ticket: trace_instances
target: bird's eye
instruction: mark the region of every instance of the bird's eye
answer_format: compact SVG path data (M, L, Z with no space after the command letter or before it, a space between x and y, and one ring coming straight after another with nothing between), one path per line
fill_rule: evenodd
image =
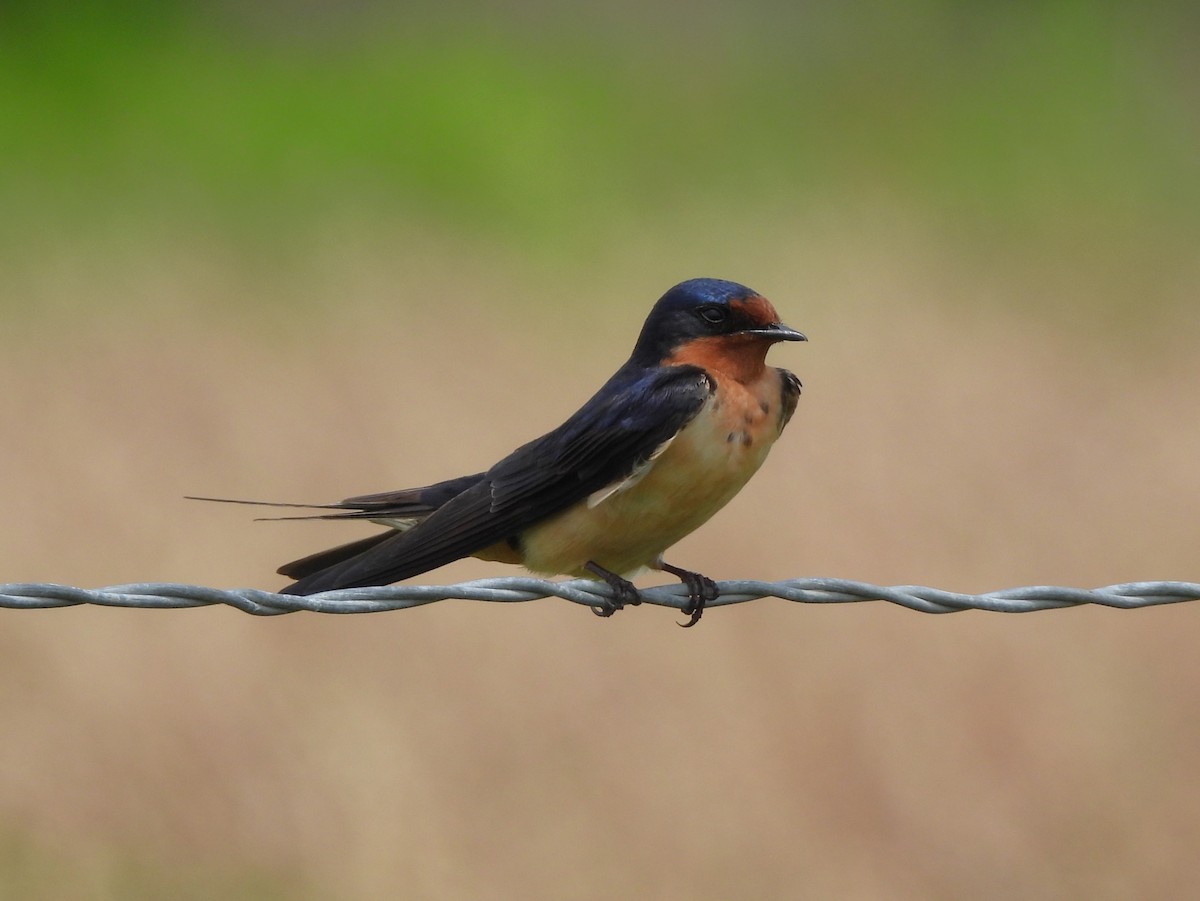
M698 314L707 322L713 324L719 324L726 320L728 315L727 310L722 307L711 305L698 308Z

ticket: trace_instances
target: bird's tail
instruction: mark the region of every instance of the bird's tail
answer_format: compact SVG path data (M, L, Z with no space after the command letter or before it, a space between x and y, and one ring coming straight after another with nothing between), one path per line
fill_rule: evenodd
M295 580L299 580L344 562L372 548L395 533L390 530L377 533L361 539L311 554L285 564L278 568L277 573Z
M216 503L247 505L262 507L339 511L331 513L308 514L284 516L256 517L256 521L306 520L360 518L370 518L369 511L345 501L340 503L322 504L279 502L200 496L185 496L185 499Z
M238 504L265 507L328 511L324 512L256 518L260 520L366 520L390 527L387 531L308 555L284 564L276 572L299 581L352 559L390 538L417 525L449 500L478 483L483 477L483 472L426 486L352 497L336 503L324 504L308 504L194 496L187 496L188 499L219 503ZM284 590L291 591L296 585Z

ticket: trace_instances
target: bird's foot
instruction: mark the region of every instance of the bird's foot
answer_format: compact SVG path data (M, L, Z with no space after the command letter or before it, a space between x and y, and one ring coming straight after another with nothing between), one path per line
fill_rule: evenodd
M634 606L642 604L641 595L633 584L619 575L600 566L592 561L588 561L585 565L586 569L605 581L613 591L613 597L602 605L596 605L591 608L596 615L603 617L609 617L627 605Z
M720 595L716 583L711 579L701 574L660 561L659 568L681 579L688 589L688 603L682 608L682 612L689 617L689 622L677 624L685 628L693 626L700 620L707 602L715 599Z

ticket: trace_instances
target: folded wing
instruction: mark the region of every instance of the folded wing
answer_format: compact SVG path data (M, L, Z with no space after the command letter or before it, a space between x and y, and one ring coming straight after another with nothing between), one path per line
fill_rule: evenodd
M715 386L701 368L688 365L636 369L627 364L595 396L559 428L519 448L482 475L438 484L446 485L478 478L426 513L413 527L364 539L287 564L280 572L298 579L283 592L300 595L341 588L387 584L414 576L509 539L519 545L520 531L582 500L613 482L627 477L694 417ZM390 498L395 506L411 512L412 499L401 492L348 499L346 506ZM365 519L384 519L377 506Z

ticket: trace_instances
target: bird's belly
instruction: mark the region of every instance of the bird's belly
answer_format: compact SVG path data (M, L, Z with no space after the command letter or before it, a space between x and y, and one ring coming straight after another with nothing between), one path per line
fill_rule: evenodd
M780 389L752 391L740 385L717 392L641 476L613 490L600 492L525 531L520 538L524 565L535 572L591 575L583 568L590 560L611 571L626 574L655 565L662 552L701 525L736 495L761 465L780 431Z

